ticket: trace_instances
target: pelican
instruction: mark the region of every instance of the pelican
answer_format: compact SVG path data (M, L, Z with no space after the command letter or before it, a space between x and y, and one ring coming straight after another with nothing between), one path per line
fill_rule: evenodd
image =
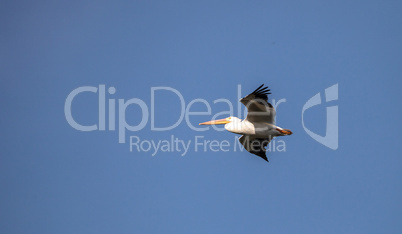
M273 106L268 101L268 94L271 94L269 89L262 84L253 92L240 100L241 103L245 105L248 111L246 119L242 120L236 117L231 116L227 118L200 123L199 125L212 125L225 124L224 128L228 131L233 133L242 135L239 139L240 142L248 152L256 155L269 162L266 155L266 150L265 148L274 137L289 135L294 134L288 129L284 129L275 125L275 118L276 112Z

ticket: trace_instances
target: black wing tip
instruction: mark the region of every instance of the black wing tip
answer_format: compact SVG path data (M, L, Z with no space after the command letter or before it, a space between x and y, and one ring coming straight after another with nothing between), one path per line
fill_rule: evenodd
M262 155L256 155L260 157L269 163L269 161L265 153Z
M252 94L257 95L255 96L263 99L267 99L267 95L270 94L271 94L270 91L269 86L265 86L265 88L263 83L262 85L260 85L257 89L252 92Z
M269 86L265 86L265 88L263 83L262 85L257 88L257 89L252 92L255 93L266 93L270 91Z
M249 152L259 157L268 162L269 162L268 157L267 159L266 152L264 151L261 151L257 152Z
M254 154L268 162L269 162L269 161L266 155L266 150L264 149L266 145L264 145L262 149L260 151L256 151L252 152Z

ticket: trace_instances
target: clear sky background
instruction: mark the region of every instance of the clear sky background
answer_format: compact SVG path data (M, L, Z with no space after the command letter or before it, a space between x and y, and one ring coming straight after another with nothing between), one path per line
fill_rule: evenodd
M400 98L402 67L402 3L397 1L132 1L3 1L0 5L1 126L0 143L0 233L292 233L402 233L402 196ZM151 87L168 86L177 89L188 103L195 98L203 98L212 104L212 115L190 117L192 124L210 120L213 114L227 110L227 104L213 104L213 99L226 98L237 104L237 86L241 84L243 96L263 83L270 86L273 100L286 99L277 109L277 124L294 132L293 136L281 137L286 143L286 152L268 152L269 163L246 152L196 152L192 151L182 157L179 152L160 153L152 157L150 152L130 152L128 144L119 144L117 131L78 132L67 123L64 113L64 103L69 93L77 87L105 85L115 87L117 91L106 98L125 99L140 98L150 107ZM339 84L339 100L309 109L305 114L305 124L312 131L325 136L326 107L339 105L339 149L332 150L313 140L302 127L302 107L311 97L335 84ZM154 132L149 122L143 130L126 135L154 141L176 137L186 141L202 136L207 140L234 141L235 134L210 130L202 132L192 131L185 122L170 131ZM155 103L156 126L167 126L175 122L181 113L177 95L162 91ZM97 93L84 93L75 99L72 110L76 122L89 125L97 123L98 109ZM139 123L141 111L137 105L127 108L127 121L134 125ZM196 104L191 111L206 111L205 105Z

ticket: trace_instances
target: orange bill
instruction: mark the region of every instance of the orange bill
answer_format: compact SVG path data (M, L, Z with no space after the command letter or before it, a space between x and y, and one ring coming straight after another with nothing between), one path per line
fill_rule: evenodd
M198 125L211 125L226 124L231 122L227 120L227 118L223 119L222 119L210 121L201 123Z

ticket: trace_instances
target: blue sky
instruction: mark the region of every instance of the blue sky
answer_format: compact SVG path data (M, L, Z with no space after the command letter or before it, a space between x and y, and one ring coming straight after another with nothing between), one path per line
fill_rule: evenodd
M399 96L402 54L401 2L395 1L345 1L329 2L307 1L169 1L96 1L20 1L4 1L0 10L1 121L0 174L0 233L246 233L401 233L402 160L399 151L401 135ZM241 84L243 96L263 83L270 86L273 100L287 99L277 108L277 124L294 132L292 136L282 137L286 144L286 152L268 152L269 164L245 151L213 152L191 151L183 157L177 152L161 152L152 157L150 152L130 152L128 144L118 144L118 131L78 131L68 124L64 111L65 101L70 92L79 87L105 85L117 91L106 99L142 99L150 108L152 87L166 86L178 90L187 104L197 98L205 99L211 106L211 115L189 117L193 125L210 120L214 114L227 110L227 105L212 102L222 97L238 105L237 88ZM339 106L339 149L332 150L311 138L302 127L302 108L309 98L335 84L339 86L339 99L310 109L304 115L306 127L317 134L326 135L326 107ZM212 140L235 142L234 134L212 130L197 132L188 127L185 121L170 131L152 131L150 119L142 130L134 132L127 131L127 135L155 141L170 139L172 135L184 141L193 141L197 135ZM171 92L161 92L155 100L155 125L164 127L173 124L180 116L179 98ZM72 106L72 113L77 122L87 125L98 124L98 94L86 92L77 96ZM135 125L141 121L141 108L133 104L126 111L127 123ZM206 106L199 103L192 106L191 111L206 111Z

